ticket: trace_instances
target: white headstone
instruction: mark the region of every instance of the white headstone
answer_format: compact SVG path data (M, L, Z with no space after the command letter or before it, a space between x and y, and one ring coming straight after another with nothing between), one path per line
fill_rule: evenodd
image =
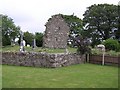
M26 46L26 43L24 39L23 42L23 46Z

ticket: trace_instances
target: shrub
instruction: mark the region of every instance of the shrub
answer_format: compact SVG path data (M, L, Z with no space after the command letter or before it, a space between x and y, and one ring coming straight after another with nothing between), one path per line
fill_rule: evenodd
M103 53L104 52L101 52L97 49L92 49L92 52L91 53L95 55L99 55Z
M112 50L119 51L120 50L120 46L118 41L113 39L108 39L103 42L103 43L105 46L106 50Z
M91 48L89 46L89 41L81 36L82 35L77 35L76 37L72 37L73 41L74 41L74 45L77 46L78 50L77 48L77 53L80 54L92 53L91 52Z
M116 51L111 50L106 52L105 51L105 55L114 56L119 56L120 54L120 52L116 52ZM94 48L93 48L91 53L94 55L102 55L103 53L104 52L100 52L98 49Z
M110 52L106 52L107 55L114 56L118 56L119 54L119 52L116 52L112 50L108 51Z

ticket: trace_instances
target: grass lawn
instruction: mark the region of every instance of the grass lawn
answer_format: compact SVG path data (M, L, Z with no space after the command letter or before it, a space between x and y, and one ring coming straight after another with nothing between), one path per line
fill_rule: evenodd
M2 90L2 65L0 65L0 90Z
M28 67L16 66L12 66L2 65L3 73L2 80L3 78L3 84L2 82L3 88L118 88L118 68L116 67L109 66L105 66L90 64L80 64L78 65L74 65L66 67L58 68L40 68Z
M25 50L29 52L34 52L32 51L36 52L41 52L54 53L64 53L65 51L65 49L52 49L48 48L36 47L33 51L32 48L33 47L25 47ZM6 46L2 48L2 51L7 51L18 52L20 48L20 46L16 46L18 45L11 47L13 46ZM72 48L68 47L69 52L73 53L76 52L77 48Z

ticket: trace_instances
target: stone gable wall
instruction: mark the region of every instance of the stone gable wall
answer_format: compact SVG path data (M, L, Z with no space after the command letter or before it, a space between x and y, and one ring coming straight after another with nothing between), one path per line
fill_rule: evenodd
M43 42L43 47L54 48L66 48L67 44L67 41L69 37L68 36L70 30L69 29L68 25L67 24L61 16L62 15L55 15L53 16L52 17L52 18L48 20L48 21L45 26L46 26L45 35L44 33Z
M40 67L60 67L67 66L71 65L76 64L84 63L85 57L83 54L82 56L74 53L75 54L55 54L41 53L37 53L33 52L35 53L25 52L24 53L18 52L3 52L2 55L2 64L12 65L21 66L25 66Z

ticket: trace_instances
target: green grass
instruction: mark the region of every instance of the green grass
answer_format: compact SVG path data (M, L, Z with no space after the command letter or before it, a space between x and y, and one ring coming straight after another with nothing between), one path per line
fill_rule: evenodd
M118 68L116 67L109 66L105 66L90 64L80 64L78 65L74 65L66 67L58 68L40 68L28 67L16 66L12 66L2 65L3 73L2 80L3 78L3 88L118 88Z
M14 51L19 51L20 47L16 45L17 46L4 46L2 49L2 51L11 51L16 52Z
M0 65L0 90L2 89L2 65Z
M109 50L111 51L107 51L106 50L105 55L114 56L119 56L120 54L120 52L115 52L117 51ZM97 55L103 54L103 52L98 50L94 48L93 50L92 48L92 54Z
M29 52L34 52L32 51L36 52L41 52L54 53L64 53L65 51L65 49L52 49L48 48L36 47L33 51L32 48L33 47L25 47L25 50ZM2 51L7 51L18 52L20 48L20 47L16 45L17 46L6 46L2 48ZM77 48L72 48L68 47L69 52L73 53L76 52Z

